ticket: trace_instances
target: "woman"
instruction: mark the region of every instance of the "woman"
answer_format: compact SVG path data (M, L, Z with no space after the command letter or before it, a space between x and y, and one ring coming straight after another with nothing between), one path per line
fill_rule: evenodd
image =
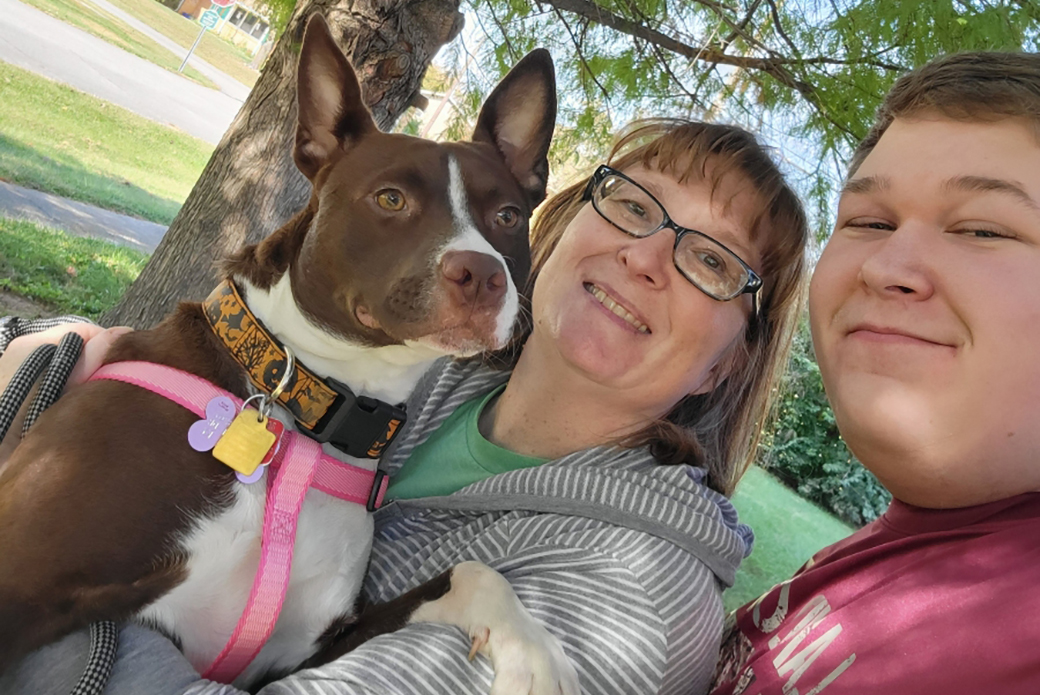
M394 481L389 494L396 502L377 512L374 550L364 593L369 601L385 602L465 559L486 562L506 576L527 608L561 640L587 693L697 693L707 690L717 655L723 618L721 592L750 548L751 536L726 499L750 461L798 312L804 279L805 217L795 196L753 136L735 127L659 120L634 124L620 139L607 166L546 202L532 233L534 261L531 324L515 355L496 356L508 369L493 369L473 361L440 363L425 377L409 405L410 427L383 459ZM467 664L468 640L456 629L424 623L376 639L331 664L291 676L264 689L272 693L487 693L491 678L487 663ZM229 692L202 682L166 640L142 628L127 628L109 692ZM58 692L77 677L84 637L76 635L29 658L4 686L3 692Z

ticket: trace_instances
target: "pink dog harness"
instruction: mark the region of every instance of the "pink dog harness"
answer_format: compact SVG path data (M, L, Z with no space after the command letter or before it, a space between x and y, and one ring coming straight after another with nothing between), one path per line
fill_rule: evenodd
M231 637L220 654L202 675L206 678L225 683L232 683L256 656L271 635L283 605L289 582L298 519L307 490L312 487L343 500L375 509L381 506L389 480L382 471L372 471L345 463L323 453L320 444L293 430L281 434L280 447L271 462L263 524L261 557L248 602ZM91 380L102 379L116 380L143 388L169 399L205 420L209 403L218 398L230 399L238 412L243 408L243 401L200 377L168 366L146 362L128 361L106 365L92 375Z

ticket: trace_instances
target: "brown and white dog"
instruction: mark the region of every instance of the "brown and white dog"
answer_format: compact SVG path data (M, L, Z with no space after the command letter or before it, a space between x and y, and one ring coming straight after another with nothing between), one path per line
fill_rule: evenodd
M545 195L548 145L555 122L556 94L551 60L544 50L527 55L499 84L481 111L471 142L442 144L378 131L362 100L357 78L320 17L309 22L300 56L295 161L314 186L308 207L261 243L244 249L224 266L254 316L316 376L345 383L355 393L390 403L404 402L431 361L443 355L469 355L502 347L511 336L529 266L528 218ZM142 388L113 381L93 381L74 389L42 416L0 472L0 672L26 653L99 619L145 621L171 636L200 670L218 656L240 617L257 570L266 485L243 485L224 464L187 446L185 433L197 418L176 404ZM235 684L242 686L335 656L365 638L413 620L443 620L460 625L491 651L497 674L530 681L520 670L550 663L555 678L573 679L573 670L553 639L520 609L506 582L485 567L469 563L382 611L349 622L361 627L338 637L328 629L355 606L371 545L374 525L369 511L311 488L303 502L288 593L274 634ZM142 360L167 365L198 375L243 399L257 393L240 364L217 336L200 304L184 304L156 328L127 335L116 343L106 361ZM375 459L357 459L354 463L374 470ZM343 455L327 443L325 453Z

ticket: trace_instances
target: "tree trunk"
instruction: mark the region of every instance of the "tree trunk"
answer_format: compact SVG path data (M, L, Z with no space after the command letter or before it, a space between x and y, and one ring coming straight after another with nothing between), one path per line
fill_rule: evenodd
M215 262L247 243L254 243L279 227L307 203L311 185L297 170L291 158L296 126L296 64L307 17L316 12L323 13L357 72L368 105L381 129L388 130L417 95L428 64L437 51L456 36L463 23L458 0L301 0L251 93L214 152L202 174L147 266L115 307L101 318L103 326L122 324L143 328L156 324L181 300L201 300L216 284Z

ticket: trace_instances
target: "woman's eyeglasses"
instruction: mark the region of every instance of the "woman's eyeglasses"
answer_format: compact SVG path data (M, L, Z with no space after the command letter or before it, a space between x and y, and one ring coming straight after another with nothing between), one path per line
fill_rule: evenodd
M727 301L745 293L751 293L754 306L752 316L757 316L757 293L763 281L743 260L721 243L699 231L682 227L674 223L661 203L644 188L622 173L606 165L600 165L594 173L582 197L592 202L594 208L603 218L621 231L631 236L640 238L649 236L665 228L672 229L676 234L673 250L673 262L678 271L697 288L716 300Z

